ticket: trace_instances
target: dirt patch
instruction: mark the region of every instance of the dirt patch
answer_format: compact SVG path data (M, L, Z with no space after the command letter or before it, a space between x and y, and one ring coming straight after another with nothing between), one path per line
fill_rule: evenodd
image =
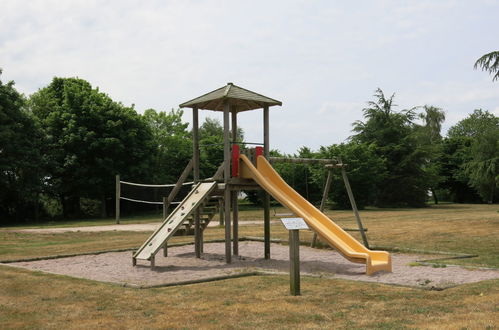
M264 260L263 255L263 242L244 241L239 244L240 256L234 256L232 264L225 264L225 243L205 243L202 259L197 259L194 255L194 247L190 245L168 248L169 257L163 257L161 252L156 255L156 267L151 269L148 262L139 261L137 266L133 268L131 252L116 252L37 261L9 263L13 266L82 278L128 285L142 286L163 285L227 276L235 276L242 273L259 271L288 273L289 267L289 250L287 246L276 244L271 245L271 260ZM393 273L380 272L372 276L365 275L365 265L350 263L336 252L329 250L320 250L302 246L300 250L301 270L302 274L362 281L393 284L425 288L442 288L485 280L499 278L499 270L471 270L456 266L449 266L442 268L436 268L429 266L410 266L409 264L429 257L396 253L392 254L393 266Z

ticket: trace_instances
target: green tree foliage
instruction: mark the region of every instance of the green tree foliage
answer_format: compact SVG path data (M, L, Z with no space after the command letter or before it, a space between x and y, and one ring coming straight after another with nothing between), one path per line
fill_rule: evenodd
M490 128L483 132L473 143L471 149L472 160L466 163L464 166L465 173L469 176L469 185L476 189L484 201L489 203L493 203L496 196L499 185L499 127Z
M474 69L481 68L483 72L484 71L488 71L489 73L493 75L493 81L498 80L499 78L499 51L494 51L484 55L477 60L474 65Z
M200 145L200 172L201 178L205 178L212 177L222 163L224 158L223 142L224 132L223 127L217 119L207 117L199 129ZM238 127L237 134L237 142L241 142L244 141L244 133L242 129Z
M114 175L119 173L125 178L138 179L147 177L150 172L150 158L153 153L151 131L141 118L134 110L113 101L106 95L93 88L87 81L76 78L54 78L50 84L30 97L30 107L44 133L44 155L49 173L47 179L48 191L60 199L65 217L80 216L80 198L84 197L102 201L102 213L106 214L106 201L111 200L114 193Z
M447 152L449 162L454 166L449 166L449 173L442 173L442 175L448 175L448 187L454 195L474 196L474 194L469 192L465 195L462 191L466 192L471 187L480 195L482 200L486 202L492 202L497 195L497 191L499 183L498 173L499 163L499 118L487 111L477 109L470 115L449 129L447 144L455 147ZM475 200L469 198L465 199L462 198L455 201L467 202Z
M423 165L423 169L426 175L435 203L438 204L438 200L436 191L439 186L442 179L439 174L440 172L440 166L439 159L442 153L442 137L440 133L442 125L445 119L445 114L442 109L432 106L424 105L422 113L419 113L419 117L424 123L420 126L415 126L415 132L418 137L420 148L425 151L427 156Z
M346 166L346 170L356 203L359 208L375 204L377 195L378 187L388 175L385 168L385 162L376 152L374 145L361 143L350 142L348 143L336 144L326 147L321 147L319 152L320 158L331 158L340 159ZM337 207L343 209L349 209L351 206L340 169L334 169L332 182L329 199Z
M12 81L4 85L0 79L0 209L0 223L15 221L36 217L38 195L41 189L41 179L44 173L41 165L40 144L40 131L31 117L25 110L25 98L17 92Z
M286 166L291 168L291 179L290 177L291 186L300 194L312 203L317 204L321 199L321 188L324 183L324 167L319 164L288 164L279 165L282 167ZM317 153L312 151L310 148L303 146L298 149L298 153L291 157L300 158L306 158L310 159L319 158Z
M420 207L425 205L429 187L427 175L423 169L427 154L420 146L413 121L416 117L415 108L398 112L393 111L393 105L394 94L387 99L382 90L378 88L374 95L376 100L368 102L368 107L363 110L365 121L358 121L354 123L354 131L358 133L353 137L351 141L373 145L377 153L384 161L388 175L382 183L378 185L375 205L383 207L396 206L405 206Z
M440 179L439 188L443 189L449 193L449 200L453 202L462 203L478 203L481 199L474 189L468 185L468 178L462 169L463 164L471 160L471 156L469 150L471 146L472 139L464 137L455 137L451 138L447 137L442 140L442 153L438 159L439 167L439 172L438 174Z
M187 129L189 123L184 123L182 120L183 111L179 109L168 112L157 112L153 109L147 109L143 115L143 119L149 127L152 133L155 151L153 155L152 174L151 180L155 183L175 183L192 156L192 142L190 133Z

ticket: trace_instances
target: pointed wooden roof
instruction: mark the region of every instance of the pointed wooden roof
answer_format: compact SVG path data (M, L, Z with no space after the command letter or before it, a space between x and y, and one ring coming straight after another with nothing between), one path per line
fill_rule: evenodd
M232 83L228 83L227 85L184 103L180 104L180 108L194 108L218 111L223 111L225 101L228 101L236 110L238 112L262 108L266 106L282 105L282 102L276 100L237 86Z

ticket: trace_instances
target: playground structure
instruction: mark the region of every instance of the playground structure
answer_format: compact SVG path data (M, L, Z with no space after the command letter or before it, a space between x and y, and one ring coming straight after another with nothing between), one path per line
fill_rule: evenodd
M327 178L323 190L319 211L323 212L327 201L332 182L333 170L337 168L341 170L343 180L351 206L355 216L358 228L357 229L347 228L342 229L346 231L359 231L361 235L362 240L365 247L369 248L369 245L366 234L367 228L364 228L357 207L349 181L345 168L347 164L342 163L341 158L335 159L325 159L303 158L273 157L269 157L270 163L279 162L297 163L306 164L323 164L327 171ZM318 235L315 231L313 237L311 244L311 247L315 247L317 242Z
M132 259L134 267L138 260L148 260L154 268L155 256L162 248L166 257L168 241L189 217L193 215L195 241L194 246L196 258L200 258L203 250L203 229L201 223L201 211L212 196L222 196L224 206L225 238L225 262L231 263L232 254L239 255L238 222L238 195L241 190L263 189L265 191L263 207L264 211L264 259L270 259L270 195L297 215L303 218L314 231L318 235L351 262L366 264L367 275L383 270L391 272L391 257L387 252L370 250L356 240L290 187L269 164L269 107L278 105L282 106L281 102L228 83L227 85L182 104L180 108L193 108L193 153L192 166L194 186L192 190L165 220L162 224L133 255ZM212 178L201 180L199 176L199 112L201 110L223 111L224 145L224 160L218 171ZM236 141L238 112L263 109L263 142L253 150L245 150L245 154L240 154L240 146ZM182 185L188 174L187 167L174 189ZM360 224L359 226L364 239L365 234Z

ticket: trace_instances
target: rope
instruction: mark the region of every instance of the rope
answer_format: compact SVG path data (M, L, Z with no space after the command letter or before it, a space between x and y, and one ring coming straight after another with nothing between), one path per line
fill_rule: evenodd
M163 205L163 202L155 202L149 201L139 200L123 197L120 196L119 198L125 200L134 202L143 203L159 205ZM172 202L169 204L180 204L180 202Z
M142 184L130 182L122 181L119 182L122 184L126 184L135 186L150 187L174 187L176 184L155 185L153 184ZM193 182L187 182L182 184L183 186L186 185L191 185L195 183Z

